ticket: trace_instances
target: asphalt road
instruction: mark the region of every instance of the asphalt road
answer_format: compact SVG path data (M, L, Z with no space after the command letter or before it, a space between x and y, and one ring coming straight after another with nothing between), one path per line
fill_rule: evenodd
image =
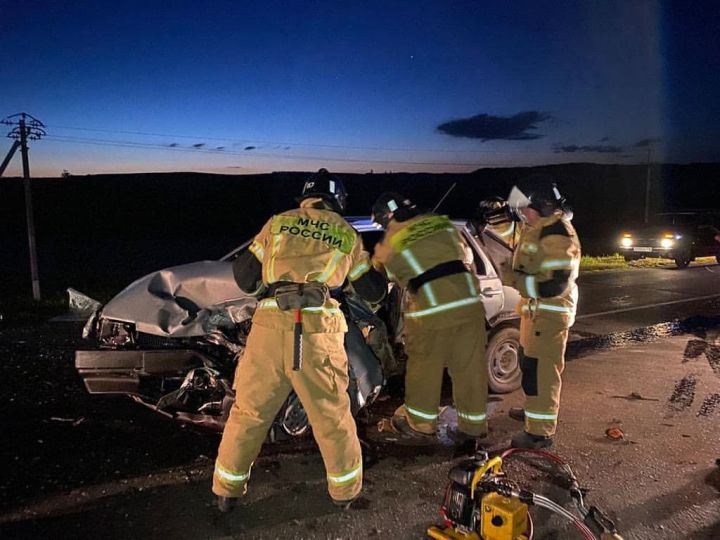
M580 294L577 321L572 330L574 339L625 331L695 316L717 316L720 312L720 265L703 265L680 270L674 267L635 269L624 271L587 273L580 276L579 283Z
M386 443L378 448L376 465L368 468L365 502L349 512L338 512L327 500L320 457L311 438L289 447L266 446L256 466L247 505L232 517L220 517L214 510L208 488L219 437L200 430L184 428L126 399L87 395L72 365L82 323L38 323L0 327L0 390L3 443L0 447L0 538L164 538L182 535L188 538L422 538L426 525L435 521L448 469L461 457L447 446L426 451ZM561 423L555 450L571 462L596 502L618 521L627 539L690 538L696 540L720 537L720 470L715 465L720 429L720 341L716 326L661 337L649 333L613 341L609 350L601 350L594 339L579 341L568 352ZM699 315L712 316L716 325L720 311L720 267L716 265L679 270L662 268L582 275L580 311L573 338L592 337ZM521 404L521 394L494 397L490 409L492 430L488 443L501 449L520 427L506 416L509 406ZM568 504L554 481L542 484L546 469L519 470L517 479ZM545 512L537 511L538 538L572 538L579 537ZM378 417L390 414L399 402L391 399L375 404L371 415L360 420L361 429L372 431ZM604 437L604 429L613 426L623 428L625 439L612 443ZM627 399L636 393L649 400Z
M438 522L438 511L449 469L464 457L447 446L405 447L375 439L377 460L366 467L364 498L347 513L334 508L327 498L322 461L310 438L283 450L268 444L254 466L251 487L241 509L227 517L215 511L209 489L218 437L194 430L187 430L127 400L104 399L84 394L73 372L70 353L73 343L62 338L78 325L45 325L29 329L0 329L0 351L14 360L0 368L13 393L5 399L10 402L9 434L0 448L0 538L139 538L296 539L423 538L427 525ZM588 504L597 504L615 520L625 540L707 540L720 538L720 470L715 463L720 432L720 342L717 329L695 328L693 333L573 356L564 374L563 407L554 451L570 462L582 486L588 489ZM504 469L518 483L572 508L562 476L555 468L520 458L506 463ZM521 426L506 416L509 407L522 403L520 392L492 399L488 450L502 450ZM577 532L551 513L534 507L535 539L579 539ZM360 426L369 436L379 416L390 414L398 401L387 400L374 405L371 416L360 419ZM604 433L610 427L622 429L623 438L611 442Z

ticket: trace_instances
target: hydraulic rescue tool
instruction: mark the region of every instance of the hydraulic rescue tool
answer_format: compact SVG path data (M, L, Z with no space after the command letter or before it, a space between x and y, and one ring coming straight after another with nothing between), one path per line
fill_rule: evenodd
M579 486L572 470L561 458L544 450L513 448L489 459L487 452L481 452L449 470L449 482L440 511L445 527L432 526L426 531L429 537L440 540L533 540L533 521L527 507L533 505L545 508L573 523L586 540L622 540L612 521L594 506L586 508L584 498L584 492ZM568 475L570 484L569 492L577 507L580 515L576 515L557 503L539 494L523 489L515 482L506 477L501 468L504 459L517 453L526 453L552 461Z

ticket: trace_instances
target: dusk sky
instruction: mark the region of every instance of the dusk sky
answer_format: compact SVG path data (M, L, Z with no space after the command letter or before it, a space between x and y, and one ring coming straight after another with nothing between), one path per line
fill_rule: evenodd
M281 170L313 170L323 166L337 172L396 171L468 171L483 167L573 162L639 163L647 160L673 162L720 161L720 2L590 1L362 1L147 1L136 2L0 0L0 118L26 111L46 124L48 137L31 144L32 176L58 176L64 168L75 174L107 172L200 171L237 174ZM4 175L21 174L19 154ZM0 153L4 157L12 141L1 138Z

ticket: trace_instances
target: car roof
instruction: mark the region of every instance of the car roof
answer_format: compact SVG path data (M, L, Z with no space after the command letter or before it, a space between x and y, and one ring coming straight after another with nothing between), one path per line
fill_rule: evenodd
M345 218L358 232L381 231L384 229L378 224L373 222L371 218L366 216L346 216ZM458 227L463 227L467 221L462 219L451 219L451 222Z
M347 222L351 224L358 232L364 232L376 230L381 231L382 227L378 224L374 223L370 217L364 216L346 216L345 218Z

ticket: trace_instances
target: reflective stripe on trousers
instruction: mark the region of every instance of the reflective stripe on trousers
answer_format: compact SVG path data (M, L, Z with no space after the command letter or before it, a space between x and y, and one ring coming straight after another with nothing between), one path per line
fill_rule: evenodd
M469 305L482 301L480 297L472 297L435 306L421 310L406 313L405 316L411 318L418 318L431 315Z
M225 468L220 465L219 461L216 461L215 466L214 474L220 478L224 481L231 484L244 483L249 479L250 475L250 470L246 473L238 473L232 472Z
M335 485L339 486L348 484L353 482L362 472L362 464L349 471L337 474L327 474L328 481Z
M534 302L528 303L523 304L521 308L523 312L533 313L539 310L551 312L563 313L572 314L574 310L570 307L549 303L545 301L538 301Z
M405 403L405 407L408 412L413 415L424 420L434 421L438 418L438 414L436 412L435 414L423 411L409 406Z
M528 419L532 420L541 421L556 421L558 417L558 413L541 413L525 410L525 415Z
M459 410L457 412L458 417L468 422L473 423L484 423L487 417L486 413L466 413Z

